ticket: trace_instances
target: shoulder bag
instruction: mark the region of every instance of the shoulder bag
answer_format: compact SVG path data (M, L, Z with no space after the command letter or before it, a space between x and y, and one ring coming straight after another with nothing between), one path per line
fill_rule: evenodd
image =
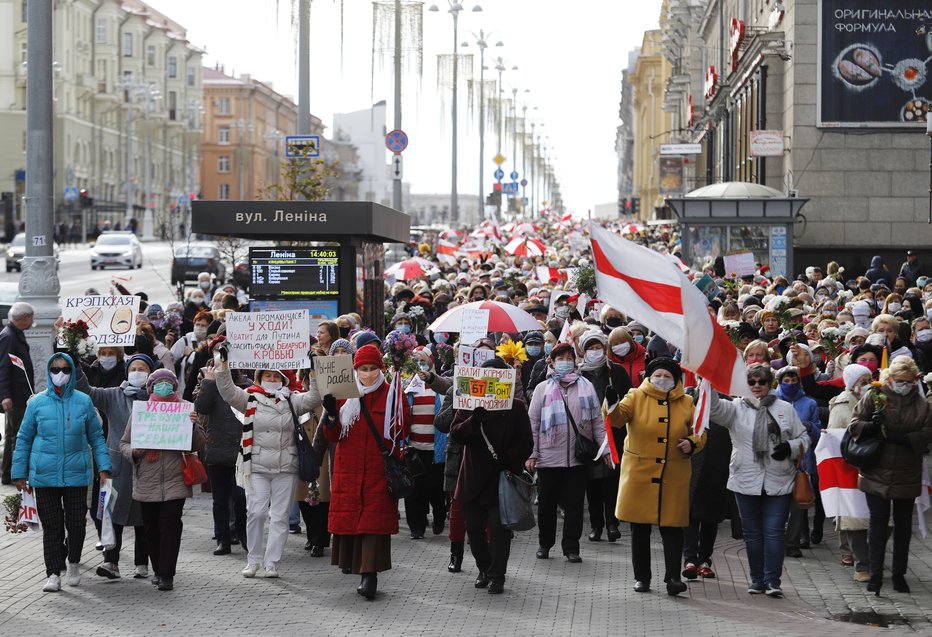
M313 449L311 442L308 438L305 429L300 423L298 417L289 397L286 401L292 414L298 461L298 477L301 482L308 483L316 481L320 474L320 459Z
M841 453L845 462L859 469L870 470L878 465L881 455L883 438L879 436L867 436L861 435L857 440L853 436L849 425L844 434L840 446Z
M567 392L563 391L562 393L564 405L567 417L574 431L576 438L574 457L581 463L586 466L590 466L595 462L599 447L594 440L581 434L569 409L567 401Z
M806 509L811 508L814 504L815 498L809 474L802 468L802 457L797 461L797 471L795 476L792 494L793 501L796 506L801 509Z
M204 466L199 459L196 454L189 452L182 452L182 460L183 464L182 471L183 479L186 486L193 486L207 482L208 478L206 470Z
M391 454L385 445L383 437L376 428L369 412L362 398L360 400L361 411L365 418L383 458L385 475L389 493L396 499L411 497L414 493L414 478L404 461L400 460Z
M524 471L519 475L503 469L500 474L498 486L498 498L500 522L504 528L514 531L527 531L534 528L536 524L533 506L534 490L534 477ZM494 460L498 462L498 456L480 424L480 431L488 449Z

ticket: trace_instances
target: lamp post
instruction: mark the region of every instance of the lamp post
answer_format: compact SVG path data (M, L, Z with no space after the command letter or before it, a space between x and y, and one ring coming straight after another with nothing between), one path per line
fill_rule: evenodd
M932 118L927 113L927 126L926 133L930 141L930 162L929 166L930 170L929 193L929 224L932 224Z
M447 0L448 12L453 16L453 62L452 93L452 170L450 220L450 226L455 227L458 222L457 168L457 112L458 90L458 55L457 51L458 41L458 15L464 8L461 3ZM432 4L427 10L433 12L439 12L440 8L436 4ZM472 8L472 12L481 12L482 8L478 4Z
M145 207L143 221L143 240L154 240L153 228L154 224L153 215L152 170L153 159L152 154L152 134L151 117L153 104L161 98L161 92L155 84L150 83L145 85L141 90L141 94L145 101L145 119L147 132L145 152L146 156L145 165Z
M504 118L502 98L503 86L503 74L507 69L505 60L499 56L495 61L495 69L498 73L498 101L496 118L498 122L498 135L497 154L501 155L505 123ZM501 198L497 206L497 217L501 220L501 209L502 211ZM513 65L510 70L514 71L518 70L517 65Z
M480 29L479 34L471 33L480 52L480 85L479 108L479 135L480 139L479 158L479 188L478 209L484 218L484 209L485 194L484 187L485 165L485 107L484 74L485 68L484 56L485 50L488 46L488 41L492 34ZM505 46L499 40L494 46L499 47ZM463 42L462 47L468 47L468 42Z

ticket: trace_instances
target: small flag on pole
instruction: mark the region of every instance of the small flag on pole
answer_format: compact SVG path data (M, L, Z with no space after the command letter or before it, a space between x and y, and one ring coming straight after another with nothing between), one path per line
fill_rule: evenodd
M13 365L21 369L23 373L26 378L31 394L35 394L32 384L32 380L29 376L24 363L22 359L10 353L8 355Z
M711 386L708 380L703 379L699 385L697 394L693 420L693 431L696 436L700 436L707 429L709 421L710 407L709 403L710 397Z

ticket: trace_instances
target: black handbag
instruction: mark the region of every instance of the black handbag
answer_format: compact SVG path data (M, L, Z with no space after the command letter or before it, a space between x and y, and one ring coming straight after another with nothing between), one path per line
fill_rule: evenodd
M404 451L404 460L407 467L412 476L416 477L424 475L427 472L425 466L417 450L409 444L406 444Z
M301 482L308 483L317 480L320 474L320 460L317 454L316 454L303 426L299 422L299 420L289 397L287 401L293 418L295 439L298 459L298 477Z
M534 478L526 471L516 474L506 470L501 470L498 485L498 498L500 523L505 528L512 531L527 531L533 529L536 524L533 502L535 493ZM480 424L480 432L493 459L498 463L499 458Z
M390 494L396 499L411 497L414 493L414 478L405 462L392 455L384 444L384 439L379 433L374 424L367 408L360 397L361 410L383 457L385 476Z
M590 466L596 462L596 456L599 450L599 447L594 440L581 434L577 426L566 401L566 394L564 391L563 396L563 401L568 420L573 428L576 436L576 440L574 452L574 457L581 463L586 466Z
M884 439L880 436L860 436L857 440L853 437L850 427L844 432L840 447L842 456L845 462L859 469L870 470L877 466L880 460Z

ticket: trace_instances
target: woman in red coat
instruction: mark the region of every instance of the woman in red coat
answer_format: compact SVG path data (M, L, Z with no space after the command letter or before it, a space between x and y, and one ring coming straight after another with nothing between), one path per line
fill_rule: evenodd
M373 344L360 347L354 357L354 367L361 398L338 401L330 394L323 396L324 413L322 419L324 436L336 445L332 478L328 530L333 536L332 564L340 566L343 571L362 574L357 592L368 599L375 598L378 572L391 569L390 536L399 532L397 501L390 495L385 476L383 457L367 417L381 438L386 426L386 405L389 399L389 385L386 381L381 353ZM395 442L408 437L411 419L409 406L403 395L398 397L401 417L391 426L391 437L382 441L385 447L401 458L400 450Z

